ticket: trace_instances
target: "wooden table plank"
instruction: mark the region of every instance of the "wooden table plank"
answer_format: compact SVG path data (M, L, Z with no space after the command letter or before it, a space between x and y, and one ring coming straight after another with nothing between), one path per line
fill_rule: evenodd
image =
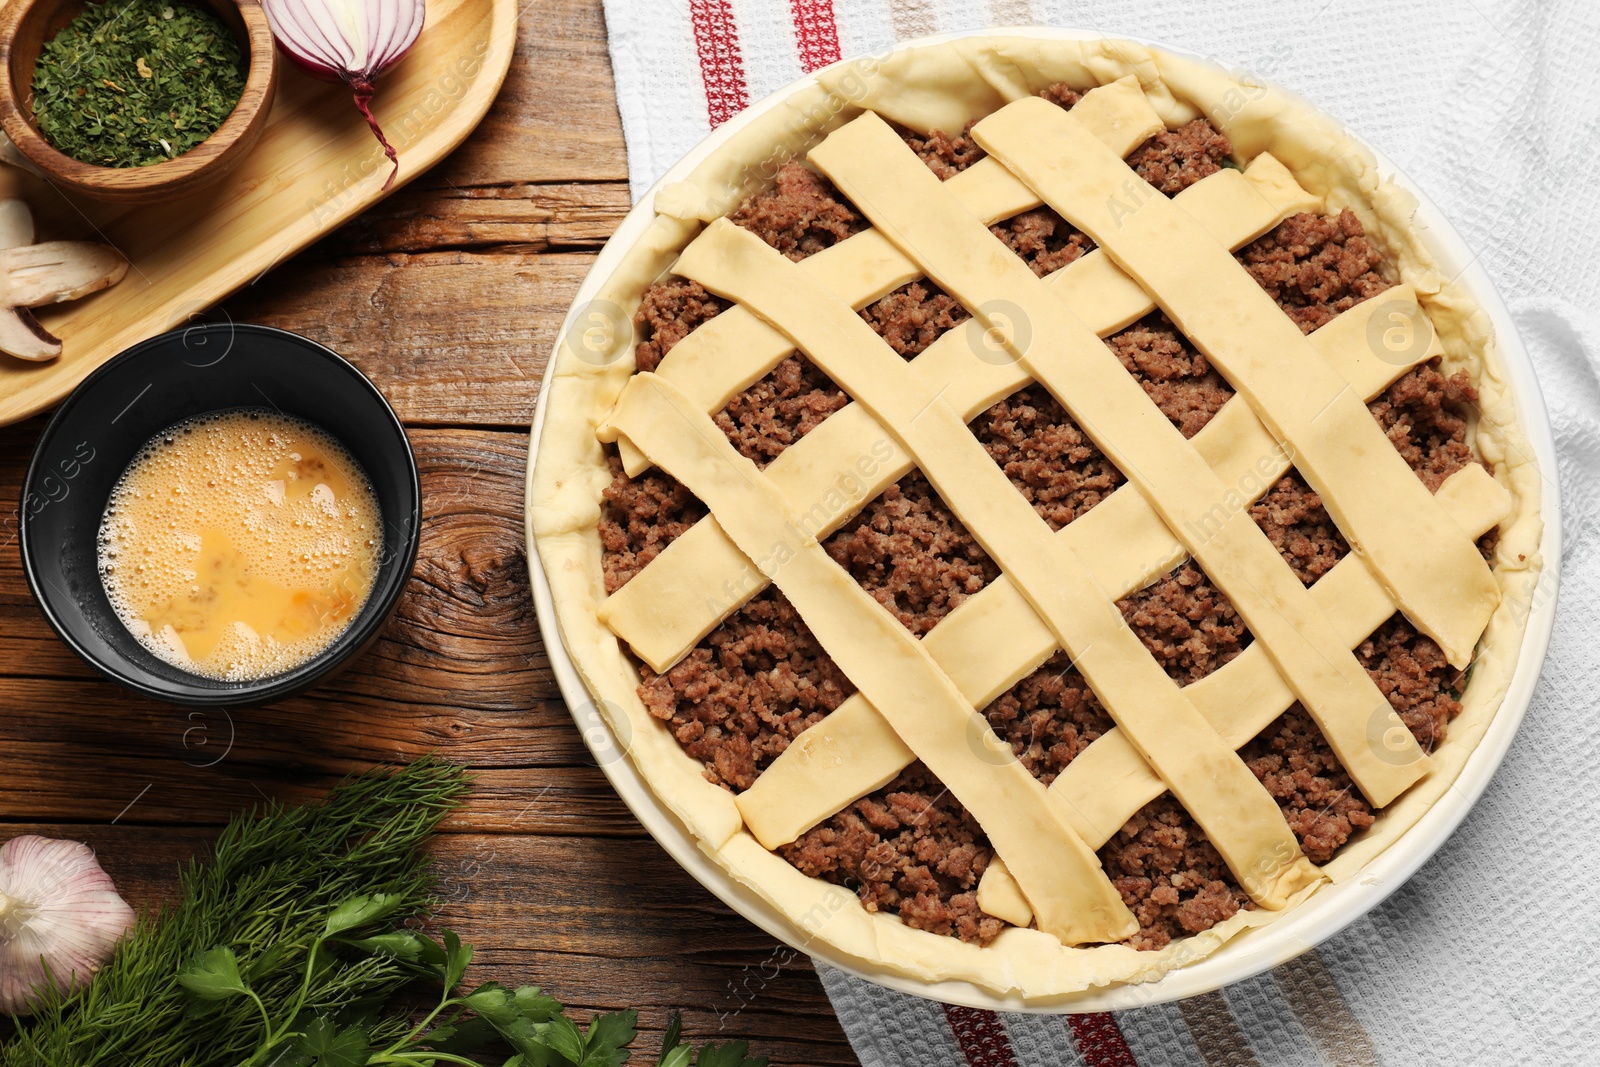
M572 296L593 261L590 254L485 253L446 251L323 259L310 252L223 303L220 314L235 321L262 322L304 334L342 353L373 379L408 424L524 427L529 423L548 352Z
M406 421L422 475L425 519L418 564L383 638L340 675L312 692L261 710L193 711L137 697L102 679L55 639L24 586L15 538L15 508L28 455L44 420L0 429L0 753L0 839L26 831L89 840L131 901L144 907L172 900L178 864L201 853L228 815L266 799L312 800L349 772L433 751L471 766L475 792L447 822L434 850L448 902L440 918L478 947L476 979L540 983L581 1011L639 1007L646 1050L652 1047L671 1010L683 1010L686 1034L698 1040L749 1039L777 1065L855 1063L809 962L734 914L691 879L645 834L590 759L552 680L528 590L521 500L529 423L556 328L598 249L627 211L626 160L614 99L599 0L529 0L507 84L482 127L440 167L225 302L215 318L264 322L303 333L345 354L377 382Z
M355 219L314 251L373 254L451 249L529 252L598 251L629 209L627 183L519 183L490 186L457 186L434 181L431 175Z
M525 0L521 8L516 52L503 89L481 126L436 172L455 185L484 185L536 181L627 181L627 162L607 49L604 20L599 0Z

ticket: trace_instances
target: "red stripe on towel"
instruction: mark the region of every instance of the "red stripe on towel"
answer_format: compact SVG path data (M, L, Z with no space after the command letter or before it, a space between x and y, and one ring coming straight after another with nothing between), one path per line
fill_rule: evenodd
M1067 1015L1068 1027L1088 1067L1137 1067L1137 1062L1113 1016L1108 1012Z
M841 57L837 28L832 0L791 0L791 10L801 68L807 73L839 61Z
M969 1067L1016 1067L1016 1060L1009 1043L1009 1038L998 1016L992 1011L944 1004L946 1018Z
M690 0L691 21L706 99L709 124L714 129L748 105L748 91L736 24L730 0Z

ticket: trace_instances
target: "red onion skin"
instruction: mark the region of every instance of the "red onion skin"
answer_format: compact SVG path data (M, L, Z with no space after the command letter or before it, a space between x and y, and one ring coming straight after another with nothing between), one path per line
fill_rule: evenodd
M341 72L328 67L321 63L308 60L285 47L279 40L277 44L279 53L303 73L317 80L329 83L342 83L349 84L349 79ZM415 46L415 42L396 55L393 61L384 68L385 71L405 58ZM375 84L379 72L368 72L367 79Z
M324 65L307 60L286 48L279 41L278 46L279 53L302 72L317 80L330 83L339 83L345 80L339 72Z

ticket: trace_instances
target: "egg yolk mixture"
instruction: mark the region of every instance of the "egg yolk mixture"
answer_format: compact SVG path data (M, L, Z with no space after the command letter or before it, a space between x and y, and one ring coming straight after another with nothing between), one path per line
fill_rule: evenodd
M222 680L254 680L282 673L311 659L347 628L368 598L377 572L383 540L377 501L360 466L338 442L315 426L268 411L243 410L200 416L167 429L142 448L112 491L99 534L99 570L108 596L122 622L155 656L193 673Z

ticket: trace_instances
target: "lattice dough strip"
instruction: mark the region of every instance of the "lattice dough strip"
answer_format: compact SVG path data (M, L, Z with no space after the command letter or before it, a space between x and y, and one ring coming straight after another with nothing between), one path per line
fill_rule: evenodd
M724 619L764 588L767 580L731 544L712 521L703 520L680 537L602 606L602 618L655 670L667 669ZM824 537L912 468L910 460L865 412L853 403L836 412L765 468L795 498L809 501L808 527ZM1242 173L1223 169L1179 194L1177 199L1215 226L1218 239L1236 247L1244 245L1292 213L1319 207L1276 160L1263 154ZM954 406L970 418L1029 382L1025 369L1010 359L975 359L974 352L990 352L990 340L975 319L945 334L911 363ZM1153 310L1151 298L1096 249L1044 280L1104 337ZM733 308L704 325L674 347L657 372L686 388L716 378L709 370L689 374L673 358L737 309ZM774 363L793 349L787 338L763 324L761 328L779 339L767 352ZM739 349L716 343L700 350L737 364L742 357ZM727 399L720 392L705 402L707 412L721 409ZM813 263L826 252L801 263Z
M1064 801L1061 811L1088 844L1097 849L1109 839L1102 827L1120 827L1145 804L1159 796L1164 786L1117 730L1112 730L1098 738L1067 765L1050 786L1051 798ZM1185 692L1226 741L1237 749L1256 736L1292 705L1294 697L1261 649L1253 645L1219 669L1185 688ZM1395 605L1376 578L1354 555L1344 558L1312 587L1312 594L1334 621L1342 640L1353 649L1397 611ZM1455 472L1436 493L1447 515L1474 538L1495 527L1510 511L1510 493L1475 463ZM985 910L1017 925L1027 925L1028 917L1014 910L1009 915L990 906L997 900L1019 899L1002 862L996 862L985 873L979 899Z
M881 118L869 111L829 135L808 156L889 239L919 260L928 276L994 329L1011 327L991 310L1000 306L1031 327L1031 343L1012 348L1027 371L1056 397L1100 449L1142 492L1210 578L1235 607L1323 731L1342 764L1374 804L1384 806L1429 771L1432 763L1414 742L1403 751L1375 751L1372 740L1404 725L1350 651L1342 650L1328 618L1246 511L1227 507L1233 492L1166 418L1096 335L975 219L964 212ZM1400 463L1358 398L1368 429ZM1283 313L1250 281L1255 291L1281 319ZM1249 276L1223 251L1229 265ZM1401 462L1414 487L1421 485ZM1119 157L1116 165L1131 174Z
M739 393L764 376L794 350L788 340L742 308L733 307L701 326L670 351L655 371L672 380L708 412L718 411ZM874 231L866 230L802 261L805 270L813 273L853 307L861 308L921 275L915 264ZM1148 105L1136 79L1128 77L1087 92L1074 109L1082 121L1116 153L1125 155L1163 127ZM1040 206L1037 196L996 161L982 160L948 180L951 190L971 212L991 224ZM649 465L643 456L625 442L619 445L627 474L635 477Z
M992 735L985 720L970 707L917 641L809 537L799 531L792 507L780 489L734 449L707 413L665 379L646 373L632 376L611 413L619 431L703 500L729 535L751 558L766 561L778 586L807 623L821 646L902 736L911 738L918 755L979 822L1026 894L1042 929L1069 944L1122 940L1139 927L1104 874L1094 854L1059 817L1043 786L1018 764L987 761L972 740Z
M800 734L737 800L748 827L769 848L776 848L892 779L912 758L865 702L852 697L826 718ZM926 635L922 642L970 701L981 709L1043 663L1057 648L1054 638L1004 575L958 606ZM1119 599L1154 581L1188 556L1186 551L1133 485L1126 485L1056 534L1084 560L1102 587ZM1287 458L1241 397L1229 400L1191 442L1225 483L1241 487L1239 507L1247 507L1291 468ZM1399 309L1417 310L1411 288L1401 285L1346 312L1311 335L1312 341L1365 398L1376 396L1410 368L1439 354L1437 344L1392 363L1373 359L1365 337L1375 317ZM1288 691L1261 650L1246 654L1268 677L1246 682L1207 683L1206 689L1227 686L1241 707L1267 707L1264 694ZM1109 835L1126 822L1085 815L1075 825ZM1492 484L1472 498L1481 508L1484 500L1503 502L1505 493ZM1379 588L1357 558L1340 564ZM1327 611L1338 607L1312 589ZM1396 609L1385 598L1386 609L1373 628ZM1289 697L1261 725L1288 707ZM1352 648L1371 631L1371 627L1351 640ZM1237 667L1226 678L1246 673ZM1334 616L1343 633L1347 623Z
M1412 623L1438 643L1454 667L1464 669L1499 599L1498 585L1472 542L1449 519L1373 422L1361 401L1231 255L1181 208L1176 208L1059 109L1018 100L975 125L973 137L1104 249L1157 300L1172 320L1247 399L1276 437L1295 448L1296 463L1354 550L1364 557Z
M1274 910L1322 876L1301 853L1296 839L1263 786L1156 663L1087 568L1022 497L966 427L965 420L850 309L760 239L721 218L688 246L674 271L753 310L791 338L800 350L890 430L955 514L1070 653L1112 717L1185 808L1194 816L1247 892L1259 904ZM921 736L895 723L900 739L919 751Z

